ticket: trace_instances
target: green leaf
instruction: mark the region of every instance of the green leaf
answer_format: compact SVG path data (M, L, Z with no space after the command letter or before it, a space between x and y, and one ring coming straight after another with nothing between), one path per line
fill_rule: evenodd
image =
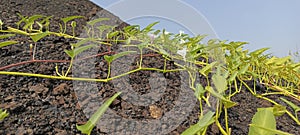
M283 98L280 98L280 99L290 106L291 107L293 107L291 108L295 111L296 115L299 110L300 112L300 107L289 101Z
M237 75L238 75L238 71L234 71L229 78L228 81L231 82L235 80Z
M82 52L95 46L97 45L92 44L91 45L81 46L74 49L74 54L75 56Z
M267 60L265 64L267 65L275 63L277 59L277 57L273 56L272 58L268 59Z
M282 65L290 60L291 60L291 56L285 56L287 57L279 58L277 59L276 62L277 65Z
M85 16L68 16L70 17L62 18L60 19L65 23L66 23L72 20L80 18L83 18Z
M111 63L113 60L113 56L105 55L104 54L104 59L109 63Z
M89 41L91 40L89 38L85 38L83 39L78 42L74 44L71 43L71 45L75 48L80 46L88 42Z
M141 50L147 46L148 44L148 42L143 42L137 45L137 46L139 50Z
M72 50L64 50L66 54L72 58L73 58L80 53L97 45L91 44L91 45L81 46L76 48Z
M280 116L284 114L285 112L286 114L286 107L281 105L274 105L273 107L263 108L259 108L256 110L260 111L264 109L267 109L273 112L274 116Z
M17 13L17 15L22 19L16 23L18 26L18 28L21 23L26 21L28 17L26 16L20 15L22 14Z
M112 38L116 36L121 32L117 31L113 31L115 32L110 32L107 36L107 38L111 39Z
M69 57L74 58L75 57L74 52L74 50L64 50L64 51Z
M110 20L110 18L100 18L92 20L88 22L87 23L87 24L92 26L99 22L103 21Z
M244 66L243 66L241 70L239 70L239 75L245 74L248 69L249 69L250 63L248 63Z
M263 109L255 113L254 117L252 118L252 122L250 127L249 130L249 135L274 135L274 133L270 132L270 131L255 127L256 126L262 127L266 129L275 130L276 130L276 124L275 117L271 111L267 109Z
M112 31L113 29L114 27L115 29L115 26L105 25L101 25L96 28L101 32L108 30Z
M270 48L262 48L257 50L256 50L250 53L250 55L256 57L260 55L264 52Z
M226 108L230 108L237 105L238 104L227 99L222 95L214 91L212 87L208 86L204 89L206 89L208 91L214 96L221 100L224 105Z
M152 27L160 22L155 22L153 23L152 23L145 27L142 31L143 32L147 33L153 30Z
M23 28L25 31L27 29L34 24L34 21L45 16L40 15L34 15L32 16L30 16L27 20L26 18L25 22L26 23Z
M157 31L153 32L154 35L158 35L161 31L159 30L155 30Z
M0 35L0 39L1 39L12 37L16 35L14 34L3 34L5 35Z
M38 19L44 17L43 15L34 15L32 17L31 15L28 19L27 18L28 22L33 22Z
M211 69L217 65L217 61L213 62L209 64L202 68L199 72L206 77L208 76L208 74L211 70Z
M49 35L51 33L47 32L41 32L43 33L39 33L32 35L30 35L31 39L35 42L36 42L45 37Z
M0 48L10 45L18 43L17 41L3 41L5 42L0 42Z
M163 49L159 48L159 52L164 55L168 57L170 57L170 54Z
M201 84L197 83L196 85L196 89L194 94L197 98L201 98L202 94L203 96L206 91Z
M129 25L131 26L127 26L122 29L126 32L124 33L126 33L132 36L136 34L140 31L140 26L138 25Z
M104 58L106 61L110 63L116 59L123 56L127 55L131 53L136 53L136 51L124 51L126 52L121 52L111 56L105 55Z
M250 124L249 123L250 127L251 127L266 131L268 131L270 134L275 135L275 134L278 135L291 135L293 134L289 134L289 133L278 130L270 129L271 128L266 128L261 126ZM250 135L250 133L248 134Z
M220 75L218 72L216 75L215 73L212 77L212 79L213 83L216 88L218 92L218 93L222 94L226 89L227 91L227 81L225 77Z
M181 135L193 135L203 131L204 129L213 123L214 123L214 118L213 116L215 113L211 111L209 111L196 123L198 124L193 125L184 131Z
M114 96L110 98L103 104L101 106L92 116L88 121L86 124L82 125L76 125L76 128L81 131L81 133L90 135L92 130L101 117L105 112L108 108L109 106L113 101L114 100L122 93L120 92L119 92L114 95Z
M286 110L287 111L285 106L279 105L274 105L273 110L273 114L276 116L280 116L284 114L285 112L286 114Z
M50 21L48 20L53 17L52 16L48 16L46 17L42 20L40 22L41 24L45 24Z

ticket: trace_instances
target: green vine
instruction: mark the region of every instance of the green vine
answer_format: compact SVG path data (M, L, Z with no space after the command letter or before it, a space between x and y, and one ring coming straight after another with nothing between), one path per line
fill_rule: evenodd
M95 28L96 23L107 20L109 18L101 18L88 22L88 26L85 29L89 36L88 38L80 38L75 36L75 29L77 25L76 20L82 18L82 16L72 16L60 19L64 22L60 24L60 32L49 31L50 23L50 17L39 15L34 15L29 17L18 14L21 20L17 22L17 28L7 26L0 19L0 49L4 47L16 44L19 41L11 40L7 40L19 35L29 36L34 43L50 35L78 40L76 44L71 44L70 50L63 50L70 58L70 60L61 61L37 60L32 57L29 61L17 63L0 67L0 74L5 75L9 75L30 76L44 78L67 80L106 82L137 72L144 70L162 72L162 73L184 71L188 72L189 76L189 87L195 91L195 96L200 102L200 109L199 122L186 130L182 134L205 134L209 125L216 123L222 134L231 135L231 130L228 124L228 109L239 104L231 101L231 97L241 92L243 86L248 89L255 97L271 102L275 106L270 109L272 110L280 108L281 113L287 113L299 126L300 124L297 114L300 107L283 98L281 99L286 105L277 103L273 100L268 98L268 95L279 95L295 99L298 103L300 100L300 63L293 62L290 56L281 58L263 54L269 48L264 48L251 52L241 49L247 42L231 42L215 40L211 40L206 43L202 43L205 35L199 35L195 37L191 37L181 32L178 34L169 33L164 30L155 30L151 28L159 22L153 23L142 29L137 25L128 26L121 30L115 30L113 26L102 25ZM118 53L111 51L97 55L103 57L108 64L108 73L106 79L71 77L69 74L75 57L79 54L100 44L109 47L116 45L112 43L125 43L119 47L136 47L140 52L130 50ZM50 75L20 72L5 71L6 69L20 65L35 62L64 62L69 65L67 70L59 72L59 66L54 67L57 75ZM114 76L110 75L111 63L117 59L126 55L134 55L139 52L139 61L136 66L137 68L122 74ZM268 133L287 134L265 125L259 125L260 121L257 117L269 116L265 118L273 119L272 115L278 116L278 112L267 110L259 110L253 120L251 125L249 134L258 133ZM164 60L163 69L143 66L143 58L147 55L155 57L160 55ZM88 128L84 130L85 126L77 126L77 128L88 135L103 112L91 117ZM212 107L210 98L217 98L217 106L215 112L209 111L204 114L203 102ZM256 86L252 87L248 86L248 81L253 81L254 84L261 85L268 89L262 94L257 93ZM204 76L207 81L205 86L196 81L196 74ZM179 68L167 70L167 61L171 61ZM224 114L225 122L224 128L219 122L220 114ZM71 23L72 30L71 34L66 34L68 23ZM294 114L285 109L285 105L291 107L295 112ZM111 100L105 104L107 108L114 98L121 93L117 93ZM143 54L143 50L150 50L154 53L150 54ZM35 52L31 44L30 49L33 57ZM183 61L184 64L174 62L176 60ZM95 29L99 29L99 33L94 32ZM207 62L212 58L214 62ZM86 45L89 41L93 44ZM18 28L23 25L22 29ZM224 53L225 56L219 55ZM34 26L38 26L37 30ZM104 32L106 34L103 38Z

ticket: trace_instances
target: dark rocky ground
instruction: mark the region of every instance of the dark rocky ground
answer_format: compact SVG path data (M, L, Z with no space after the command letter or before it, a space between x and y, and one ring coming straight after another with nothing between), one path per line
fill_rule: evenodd
M99 97L106 99L111 96L116 92L112 83L97 83L98 90L92 92L98 96L89 95L87 91L79 92L73 89L72 81L68 81L30 77L0 75L0 108L6 109L11 114L5 120L0 122L0 134L81 134L76 128L76 124L82 124L87 121L86 112L84 108L85 104L90 104L99 101ZM101 17L110 17L112 21L122 24L120 27L125 26L118 18L111 16L108 12L88 1L84 0L0 0L0 19L8 25L15 27L15 24L19 19L16 13L20 13L27 16L38 14L49 16L54 15L51 20L52 24L50 28L51 31L57 31L60 18L75 15L81 15L86 18L77 20L78 28L75 30L78 37L83 30L83 26L99 11L103 13L96 16ZM166 79L167 87L163 97L151 107L147 106L145 107L137 106L127 102L120 98L117 99L110 108L116 112L121 117L138 120L159 118L165 112L169 111L174 106L173 102L177 100L180 87L180 79L178 79L178 73L168 73L163 75ZM247 134L249 125L254 114L257 108L272 106L272 104L254 97L245 88L231 100L239 103L238 106L229 109L229 127L231 127L233 135ZM74 43L74 40L66 39L51 36L43 39L37 43L37 48L36 59L69 60L63 50L69 49L70 43ZM29 44L32 43L28 37L20 36L14 39L19 41L19 44L2 48L0 50L0 67L30 59ZM7 69L7 71L15 71L37 73L55 75L55 63L31 63ZM148 77L154 73L147 70L129 75L130 84L137 93L142 94L148 93L150 89ZM300 127L285 114L277 119L277 129L294 134L300 134ZM198 119L197 106L195 106L193 110L185 120L173 131L168 134L179 134L192 124L196 123ZM104 78L107 73L107 64L103 62L103 58L97 58L96 63L97 77ZM158 57L145 57L144 64L148 66L161 67L163 61ZM208 134L221 134L214 125L209 128ZM106 134L103 130L99 128L94 128L92 134ZM105 47L100 47L99 53L107 51ZM67 64L59 63L59 67L65 69ZM85 98L80 94L87 94L90 98ZM276 96L271 97L281 103ZM173 67L172 63L168 63L168 67ZM159 113L153 113L153 109ZM70 28L67 33L71 33ZM221 119L221 123L225 122Z

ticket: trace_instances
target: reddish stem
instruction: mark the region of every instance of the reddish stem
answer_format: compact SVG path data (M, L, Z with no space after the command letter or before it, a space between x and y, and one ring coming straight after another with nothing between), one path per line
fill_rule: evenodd
M14 67L26 64L33 63L38 63L42 62L49 63L66 63L71 61L69 60L35 60L31 59L33 60L25 61L21 62L12 64L6 66L0 67L0 71L1 71ZM108 51L110 52L106 52L99 54L94 55L86 57L85 57L79 60L89 59L87 58L89 58L101 56L111 54L115 54L115 52ZM158 56L161 54L147 54L143 55L143 57L151 57Z

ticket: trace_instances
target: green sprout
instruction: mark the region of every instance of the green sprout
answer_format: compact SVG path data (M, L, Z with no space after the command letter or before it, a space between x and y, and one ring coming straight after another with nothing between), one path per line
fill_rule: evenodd
M5 109L4 112L1 108L0 110L0 120L2 120L10 114L8 113L7 112Z

